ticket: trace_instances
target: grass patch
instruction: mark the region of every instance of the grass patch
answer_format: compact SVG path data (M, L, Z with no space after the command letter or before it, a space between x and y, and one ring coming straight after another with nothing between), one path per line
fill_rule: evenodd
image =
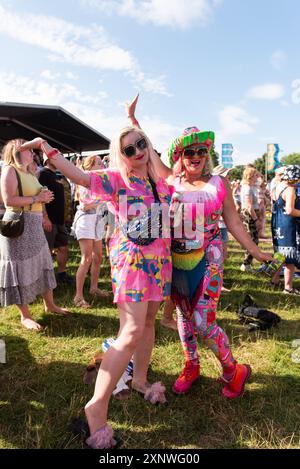
M181 369L183 360L180 342L176 332L159 327L160 312L156 325L157 338L150 371L150 379L161 380L168 386L169 407L150 406L138 395L133 393L128 401L111 400L109 416L114 427L122 436L125 448L178 448L182 449L199 448L298 448L300 443L299 397L300 393L300 366L291 361L291 342L300 336L300 299L286 296L270 287L268 279L239 271L243 252L237 243L230 241L230 256L225 266L225 284L233 290L222 296L219 306L219 323L226 331L231 341L234 354L239 361L250 363L253 369L253 376L242 399L227 402L220 394L220 385L216 380L220 373L219 363L211 353L199 344L201 359L201 378L187 396L177 397L170 393L171 386ZM118 318L116 310L109 300L96 299L91 310L81 310L72 307L73 287L59 288L55 292L56 302L69 307L74 311L72 317L66 318L43 313L41 301L34 303L31 308L33 315L46 329L43 333L28 332L20 325L18 310L14 307L2 309L0 315L0 337L5 338L8 363L0 365L0 448L81 448L81 443L75 441L69 429L71 418L82 414L83 407L92 394L94 388L83 384L82 379L86 364L101 347L104 338L116 335L118 328ZM278 327L265 332L248 332L237 320L236 311L246 292L251 294L259 304L279 314L282 320ZM106 259L101 275L100 288L110 289L109 267ZM74 275L80 257L77 247L72 246L70 269ZM270 245L263 243L263 249L270 249Z

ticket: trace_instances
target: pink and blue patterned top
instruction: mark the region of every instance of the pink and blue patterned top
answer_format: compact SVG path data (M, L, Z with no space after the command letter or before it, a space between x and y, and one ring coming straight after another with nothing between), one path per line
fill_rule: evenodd
M150 245L140 246L131 241L117 225L109 244L112 282L114 297L114 302L126 302L161 301L169 297L171 285L172 267L170 248L170 238L156 238ZM91 182L90 189L86 193L85 203L91 203L91 201L108 202L113 206L117 220L121 223L127 222L123 215L136 216L136 204L142 204L149 209L154 201L154 197L151 185L148 178L135 175L130 176L130 188L127 187L119 171L111 169L90 172ZM161 177L156 184L157 191L161 202L170 204L170 191L166 182Z

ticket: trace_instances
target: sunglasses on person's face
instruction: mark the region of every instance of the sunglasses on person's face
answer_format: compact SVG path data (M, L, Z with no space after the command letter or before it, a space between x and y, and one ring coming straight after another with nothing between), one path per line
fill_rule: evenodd
M192 158L196 155L200 157L204 157L207 156L208 152L207 148L201 147L197 148L188 148L184 149L183 154L184 157L188 158Z
M122 149L122 153L127 157L129 158L133 157L136 153L136 149L140 150L141 151L147 148L147 142L145 138L142 138L138 140L133 144L127 146Z

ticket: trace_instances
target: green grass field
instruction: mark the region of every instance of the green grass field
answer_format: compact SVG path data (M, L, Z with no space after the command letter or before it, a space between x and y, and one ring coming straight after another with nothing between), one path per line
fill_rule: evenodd
M300 298L287 297L277 290L272 289L267 278L239 271L243 250L235 243L230 241L230 256L225 268L225 284L232 292L223 294L219 306L219 323L226 331L231 341L235 357L241 362L251 363L253 374L242 399L231 401L225 400L220 394L221 386L216 380L220 373L219 363L211 352L199 346L201 357L201 378L188 395L179 397L172 395L171 386L181 369L183 362L181 346L176 332L161 327L159 323L160 313L156 323L156 342L150 372L150 380L161 380L168 388L169 407L151 406L134 392L127 401L119 401L113 398L110 407L110 422L123 439L124 448L187 448L296 448L300 446L300 365L292 362L292 341L300 337ZM118 319L116 310L109 300L96 299L91 310L80 310L72 307L73 287L58 287L55 292L56 302L72 309L72 317L60 317L52 314L44 315L41 300L32 305L33 317L46 327L43 333L28 332L20 325L18 310L14 306L0 311L0 337L5 339L7 352L7 364L0 364L0 448L82 448L82 443L74 439L68 427L72 418L83 414L83 407L92 394L93 386L83 384L83 376L86 366L95 353L100 350L104 338L114 336L118 330ZM265 332L250 332L238 322L236 312L245 292L250 293L259 304L278 313L283 318L278 327ZM107 259L102 269L100 287L110 289L109 268ZM71 252L70 272L74 274L79 260L79 250L73 245ZM263 249L270 249L270 245L264 244Z

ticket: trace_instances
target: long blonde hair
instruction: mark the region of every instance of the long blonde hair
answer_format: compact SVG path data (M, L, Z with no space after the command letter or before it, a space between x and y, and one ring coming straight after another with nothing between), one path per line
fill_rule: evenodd
M155 168L154 157L155 159L155 153L152 144L147 136L140 128L131 126L121 129L115 136L112 140L110 146L110 160L109 167L111 168L118 169L127 187L130 188L130 174L132 170L128 166L126 157L122 153L122 149L121 144L122 138L129 134L131 132L135 132L139 134L143 138L146 140L149 153L149 159L147 164L147 168L149 176L157 183L159 177Z
M90 171L95 165L98 158L102 158L100 156L96 155L91 155L86 157L85 157L82 164L82 169L85 171Z
M3 160L6 165L15 166L20 167L20 154L18 150L17 152L17 148L26 142L25 140L21 139L15 139L7 142L3 149Z
M249 166L247 167L246 167L243 173L243 177L242 178L241 184L246 184L250 185L251 184L251 180L256 173L257 173L257 169L254 167Z
M16 168L17 169L21 169L20 158L20 152L16 149L19 148L22 144L26 143L26 140L22 139L14 139L7 142L3 149L3 160L6 166L7 165L12 166ZM28 172L33 175L36 176L35 172L28 167Z

